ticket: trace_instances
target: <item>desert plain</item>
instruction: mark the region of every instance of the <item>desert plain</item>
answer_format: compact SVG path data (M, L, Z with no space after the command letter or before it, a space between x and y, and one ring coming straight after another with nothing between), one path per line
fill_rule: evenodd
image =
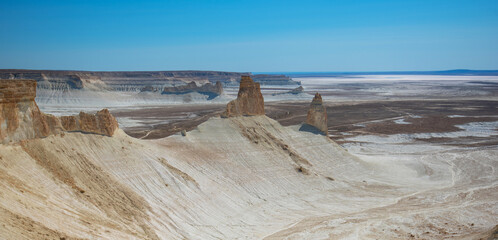
M91 88L58 87L38 87L35 101L42 112L56 116L74 115L82 111L93 113L105 106L116 119L120 126L109 136L84 130L82 114L80 128L69 132L64 129L42 137L30 137L0 145L0 238L9 239L493 239L497 236L498 207L498 76L436 75L331 75L295 74L289 84L261 83L261 93L264 98L264 114L244 114L226 117L227 102L240 97L239 76L224 84L223 93L211 100L198 92L169 95L137 90L110 90L93 79L82 81ZM320 93L327 116L328 132L303 131L303 123L307 121L311 101L316 93ZM30 114L24 114L18 131L30 131Z

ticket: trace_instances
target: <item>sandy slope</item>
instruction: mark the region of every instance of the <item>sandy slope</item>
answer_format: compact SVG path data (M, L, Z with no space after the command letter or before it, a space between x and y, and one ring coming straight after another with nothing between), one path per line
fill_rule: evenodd
M27 141L17 145L0 145L0 239L77 238L138 239L244 239L273 238L316 239L334 237L355 239L362 238L410 238L410 234L418 234L422 237L437 239L449 236L471 238L494 227L498 221L497 192L497 149L449 153L413 159L409 162L393 159L357 158L326 137L296 130L299 126L283 127L275 121L263 116L224 119L212 118L184 137L177 135L162 139L145 141L132 138L120 131L113 137L74 133Z

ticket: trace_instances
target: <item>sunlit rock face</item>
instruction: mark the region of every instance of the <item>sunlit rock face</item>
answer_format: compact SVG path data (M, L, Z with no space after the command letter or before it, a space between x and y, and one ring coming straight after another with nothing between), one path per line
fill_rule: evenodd
M78 116L61 117L59 118L52 115L42 113L35 102L37 81L33 80L0 80L0 143L16 142L21 140L46 137L53 134L57 134L63 131L78 131L112 136L118 127L116 119L111 115L107 109L101 110L95 115L83 113Z
M95 115L82 112L75 116L64 116L60 117L61 123L65 131L74 131L99 134L109 136L113 136L118 126L117 120L111 115L107 108L97 112Z
M243 116L265 115L264 104L264 99L261 92L260 84L253 81L250 76L242 76L241 80L238 94L237 99L233 100L227 104L227 109L223 115L224 117Z
M0 142L3 143L15 142L19 140L40 137L45 137L49 135L51 131L48 122L54 122L53 116L41 113L34 100L36 96L36 81L32 80L0 80ZM59 130L55 125L53 127L54 131Z
M323 106L322 96L318 93L316 93L310 105L310 107L308 111L307 118L305 123L314 127L319 130L324 134L327 135L328 131L327 122L327 115L325 106Z

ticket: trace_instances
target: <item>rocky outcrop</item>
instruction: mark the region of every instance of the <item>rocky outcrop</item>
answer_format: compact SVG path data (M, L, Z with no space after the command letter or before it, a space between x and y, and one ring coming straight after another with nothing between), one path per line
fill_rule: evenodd
M118 127L118 123L116 119L111 115L107 108L97 112L95 115L82 112L75 116L64 116L60 117L60 119L62 126L65 131L75 131L79 132L99 134L108 136L112 136Z
M217 81L215 85L209 83L199 86L193 81L192 81L186 85L177 86L173 87L165 87L163 90L162 94L185 94L193 92L197 92L208 96L208 100L212 99L222 94L223 92L223 87L220 81Z
M21 140L46 137L53 134L57 134L63 131L77 131L112 136L118 127L116 119L111 115L107 109L101 110L95 115L87 114L82 112L79 116L57 117L47 114L42 113L35 102L37 81L33 80L0 80L0 143L16 142Z
M40 137L45 137L49 135L51 130L47 122L53 122L53 116L43 114L40 111L34 100L36 96L36 81L32 80L20 80L16 81L8 80L0 80L0 142L3 143L14 142L19 140ZM55 124L52 129L56 129Z
M316 93L310 105L310 107L308 111L307 118L305 124L312 126L317 129L322 133L326 135L328 134L327 117L326 108L323 104L322 98L320 94Z
M286 92L284 92L272 94L274 96L286 94L291 94L296 95L304 92L304 88L301 86L300 86L296 88Z
M260 84L253 81L250 76L242 76L241 79L237 99L233 100L228 103L227 108L223 115L221 115L225 117L240 116L265 115L264 104L264 99L261 92Z

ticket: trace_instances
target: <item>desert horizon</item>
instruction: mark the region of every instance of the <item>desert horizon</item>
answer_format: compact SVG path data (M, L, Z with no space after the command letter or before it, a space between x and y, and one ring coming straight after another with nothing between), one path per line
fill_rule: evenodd
M496 217L494 211L496 180L494 169L498 131L498 76L378 75L318 76L290 77L279 75L260 77L258 81L244 80L215 76L175 76L143 81L144 76L110 76L97 78L90 75L67 74L54 76L32 72L30 77L43 76L36 81L36 96L29 100L16 100L31 107L17 107L3 103L3 115L7 125L1 133L4 138L0 157L11 163L3 168L5 173L28 167L58 189L65 199L69 196L84 205L72 205L73 209L115 202L120 195L132 200L98 207L105 215L93 213L92 218L105 221L112 215L114 224L124 224L139 231L130 234L118 228L99 224L106 231L90 235L76 222L54 232L47 225L33 222L23 226L8 207L3 210L4 236L33 237L43 234L48 237L95 236L102 238L178 238L237 238L242 231L250 238L280 239L297 237L306 231L306 238L318 238L325 233L331 236L346 236L364 227L364 221L371 222L363 237L401 238L480 237L490 236ZM30 219L74 219L61 211L59 205L68 201L54 198L50 205L37 205L39 210L29 213ZM12 206L37 200L47 190L38 186L28 195L4 195L3 203ZM17 171L16 183L7 181L4 190L11 194L37 186ZM211 221L215 211L220 222L202 230L191 222L174 220L167 216L174 213L178 219L196 217L195 222ZM29 118L17 118L18 126L12 133L12 110ZM346 228L336 225L338 220L359 222ZM242 210L256 222L235 217ZM421 215L431 218L431 225L414 219ZM232 190L228 195L212 196L211 191L225 193L229 185ZM403 225L392 220L393 214L396 218L414 221ZM154 224L175 223L176 228L162 228ZM238 227L219 225L226 221L240 223ZM170 214L160 213L165 206L174 207ZM228 203L237 204L224 213L222 208ZM455 221L443 216L452 215L465 217ZM28 81L12 79L0 83L5 84ZM479 194L479 199L467 199L466 194ZM3 87L0 96L7 97L9 88ZM10 73L13 78L26 78L24 74ZM344 198L358 199L353 207ZM142 220L125 220L130 216L141 216ZM99 110L103 107L110 110L107 116ZM48 124L47 133L39 130L44 124ZM489 177L479 180L483 172L489 172ZM462 203L473 204L471 208L461 207ZM245 195L250 202L243 201L238 195ZM274 222L269 225L261 224L261 220ZM192 229L187 233L180 234L181 229ZM234 97L240 102L231 107ZM412 206L424 204L424 210ZM196 195L185 197L185 191ZM377 224L388 230L379 231ZM109 182L120 183L111 188ZM314 203L305 207L303 201ZM189 202L178 202L178 197ZM470 209L477 214L468 215ZM442 195L448 200L438 200Z
M498 50L498 2L493 0L431 1L360 0L356 1L159 1L155 0L137 1L28 1L3 1L0 5L0 146L0 240L159 239L197 240L232 239L299 240L304 239L381 240L494 240L498 239Z

